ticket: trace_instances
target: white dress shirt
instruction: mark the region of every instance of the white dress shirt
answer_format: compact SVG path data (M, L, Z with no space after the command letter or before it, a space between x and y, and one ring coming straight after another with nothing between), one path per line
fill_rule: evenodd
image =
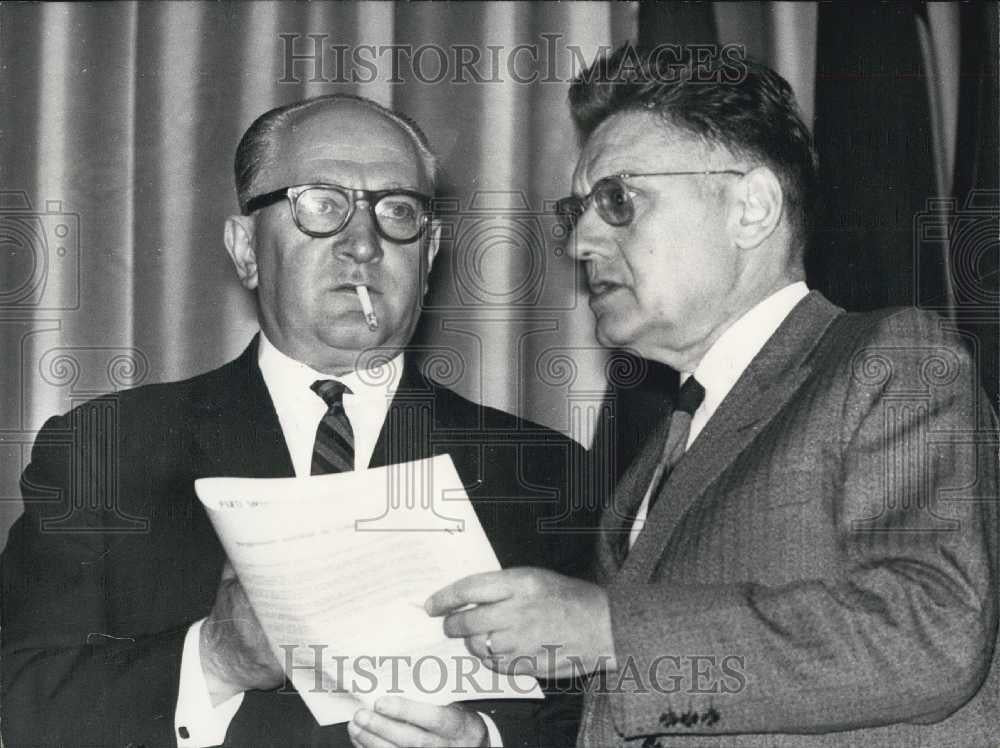
M310 389L317 379L338 379L352 391L343 395L343 406L354 433L356 470L367 469L402 374L403 353L380 368L333 377L319 372L279 351L261 331L259 338L258 361L263 378L275 408L296 477L310 476L316 430L328 407L321 397ZM175 732L178 748L203 748L223 743L229 725L243 701L242 692L213 708L201 664L199 646L203 619L192 625L186 636L182 656L178 698L175 714ZM491 746L502 746L499 731L489 716L481 715L487 725Z
M694 371L681 373L681 383L693 375L705 390L704 400L692 417L686 448L690 447L711 417L754 358L794 308L809 293L806 284L800 281L789 285L771 295L749 310L726 330L705 354ZM651 491L647 490L630 531L629 548L633 545L644 525L648 511Z
M262 375L274 405L291 458L296 476L310 476L316 430L328 407L321 397L311 390L311 385L319 379L335 379L345 384L351 392L343 395L344 411L353 428L355 447L355 470L367 469L402 373L403 355L399 355L382 368L335 377L321 373L283 354L260 333L259 362Z

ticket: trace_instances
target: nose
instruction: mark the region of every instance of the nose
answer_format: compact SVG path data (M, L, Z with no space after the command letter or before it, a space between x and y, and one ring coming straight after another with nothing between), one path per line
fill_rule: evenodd
M604 245L603 232L609 227L599 217L591 205L580 215L570 236L567 246L567 252L572 259L581 262L586 262L608 253L602 249Z
M350 258L359 263L367 263L376 261L382 257L382 251L381 240L376 229L376 225L368 200L358 200L355 205L355 209L347 226L335 238L339 240L336 245L336 251L340 254Z

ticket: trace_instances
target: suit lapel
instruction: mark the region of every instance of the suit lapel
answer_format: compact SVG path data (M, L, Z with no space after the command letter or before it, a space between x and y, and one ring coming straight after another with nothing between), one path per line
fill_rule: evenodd
M240 357L218 371L194 394L196 415L193 440L198 471L203 476L289 477L295 474L276 412L257 363L258 340L256 336Z
M634 515L651 481L662 452L662 448L668 434L671 417L669 412L654 428L629 466L615 490L610 505L600 516L600 532L597 544L600 577L610 577L618 570L625 558L631 524L630 520Z
M289 477L294 475L293 466L275 409L257 362L258 340L256 336L240 357L222 368L195 393L194 449L201 474L206 476ZM439 426L434 405L435 391L416 367L405 360L404 370L369 464L373 468L433 456L430 434Z
M431 434L440 427L438 420L439 410L435 405L435 390L428 380L421 375L417 366L409 361L409 357L404 355L404 366L398 387L389 408L369 464L371 468L383 467L434 456Z
M715 412L688 451L661 488L662 500L657 501L623 567L623 573L644 569L659 558L684 515L723 471L751 444L766 424L798 390L811 373L810 354L816 349L829 326L842 311L817 292L812 292L798 304L754 359Z

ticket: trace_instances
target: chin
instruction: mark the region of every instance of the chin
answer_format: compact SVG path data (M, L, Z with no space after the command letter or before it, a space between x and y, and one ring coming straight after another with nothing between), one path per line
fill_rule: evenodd
M328 346L335 349L360 351L372 347L378 346L386 338L382 327L374 331L369 330L365 323L353 323L347 324L342 323L330 326L321 337L324 343Z
M635 337L631 330L615 324L611 320L599 319L595 327L595 335L597 340L602 346L612 348L631 348L635 341Z

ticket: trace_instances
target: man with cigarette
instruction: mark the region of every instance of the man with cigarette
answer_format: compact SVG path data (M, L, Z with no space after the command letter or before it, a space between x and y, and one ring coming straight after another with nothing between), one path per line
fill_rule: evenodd
M913 308L849 314L806 286L803 265L817 184L815 151L788 84L773 71L749 61L687 60L626 47L598 61L573 84L569 99L583 142L569 197L561 205L574 230L570 251L586 268L598 339L676 368L683 381L676 402L623 477L601 519L597 585L543 570L515 569L466 577L432 596L427 610L444 618L444 628L498 668L548 674L591 673L579 741L580 746L982 746L995 744L1000 720L1000 669L997 665L997 430L989 399L978 384L975 362L944 320Z
M544 532L540 526L570 513L570 466L582 464L579 446L562 435L464 399L424 377L407 354L438 245L438 228L430 215L437 167L425 137L411 121L364 98L327 95L274 109L254 121L236 150L236 182L241 213L225 220L224 241L241 283L256 295L261 332L235 362L184 382L144 387L89 403L45 424L22 480L26 511L13 528L3 556L3 736L9 745L255 746L554 745L573 739L575 714L562 701L483 701L436 707L391 695L356 713L348 724L319 727L296 692L281 688L285 676L192 488L195 478L210 476L284 477L375 467L449 453L502 566L540 566L575 575L587 561L586 535ZM100 420L101 407L114 405L114 419ZM76 532L59 531L64 518L72 517Z

